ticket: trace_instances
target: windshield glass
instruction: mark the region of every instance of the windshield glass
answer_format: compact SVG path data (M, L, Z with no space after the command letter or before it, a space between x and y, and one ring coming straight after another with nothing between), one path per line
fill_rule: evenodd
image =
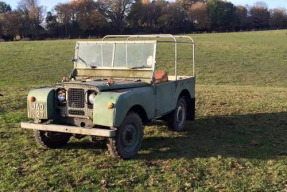
M155 59L155 55L156 41L120 41L114 42L110 41L104 42L78 42L76 48L75 66L79 68L127 68L131 69L146 68L153 68Z

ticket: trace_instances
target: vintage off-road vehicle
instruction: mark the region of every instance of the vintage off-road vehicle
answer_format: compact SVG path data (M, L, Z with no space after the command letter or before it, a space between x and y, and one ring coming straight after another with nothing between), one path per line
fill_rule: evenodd
M175 131L182 131L185 126L186 120L194 120L195 114L195 79L194 72L195 62L194 55L195 45L193 40L188 36L158 35L113 35L104 37L102 41L77 42L74 61L74 69L70 76L62 79L62 81L53 86L35 89L30 91L27 99L28 111L28 117L34 120L34 122L22 122L21 127L27 129L33 129L36 141L45 148L56 148L67 144L71 136L78 138L89 136L93 138L105 138L110 153L114 156L119 158L128 159L137 154L141 147L144 133L142 126L159 118L166 120L170 128ZM175 44L169 49L174 49L175 55L175 76L168 76L163 70L156 70L156 56L158 43L170 43ZM177 76L177 44L184 44L192 47L193 52L191 62L193 76ZM112 41L117 38L117 41Z

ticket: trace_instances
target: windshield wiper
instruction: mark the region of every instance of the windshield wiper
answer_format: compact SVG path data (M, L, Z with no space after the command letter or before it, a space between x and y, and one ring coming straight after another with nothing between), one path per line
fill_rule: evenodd
M79 60L83 62L86 66L94 69L94 68L98 68L97 67L96 65L88 65L86 61L80 57L78 55L78 59L73 59L72 61L75 62L79 59Z
M87 67L88 65L85 60L78 56L78 59L82 61Z
M128 69L141 69L146 68L150 68L152 67L142 66L134 66L136 67L132 67Z

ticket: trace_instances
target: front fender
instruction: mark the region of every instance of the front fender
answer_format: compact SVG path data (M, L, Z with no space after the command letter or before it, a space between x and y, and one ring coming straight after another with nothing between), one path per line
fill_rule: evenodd
M28 117L28 118L39 119L53 119L55 115L55 108L54 93L54 89L49 87L44 87L46 88L40 88L31 90L28 95L27 99ZM30 97L34 97L36 98L35 102L31 102L29 99ZM37 107L40 105L41 105L41 107ZM42 108L43 106L43 110Z
M141 106L145 111L148 119L151 119L155 117L155 98L152 87L144 87L142 88L138 88L125 91L117 92L103 92L98 94L95 100L94 107L93 123L99 125L112 127L120 127L130 109L134 106ZM114 109L108 109L107 105L110 103L114 103Z
M93 123L97 125L106 126L110 127L114 126L114 122L116 109L115 110L116 105L115 106L114 108L110 109L108 109L108 105L109 103L113 103L116 104L118 100L120 94L115 92L99 92L95 98L93 109Z

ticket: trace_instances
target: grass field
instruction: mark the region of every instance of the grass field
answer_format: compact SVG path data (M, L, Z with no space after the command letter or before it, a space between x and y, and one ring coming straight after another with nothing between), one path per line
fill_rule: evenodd
M53 84L72 71L73 65L70 61L73 57L75 40L46 41L34 42L16 42L0 43L0 92L5 96L0 98L0 191L94 191L99 190L122 191L181 191L185 190L196 191L287 191L287 31L280 31L237 33L192 35L197 43L197 67L196 122L188 122L186 132L177 133L170 131L164 123L159 120L155 126L148 126L145 130L145 137L142 149L137 157L128 161L114 159L108 155L106 147L101 146L90 143L87 138L80 141L73 139L64 149L50 150L44 150L36 144L31 131L19 129L19 122L26 120L26 96L29 90L36 87ZM170 62L160 66L171 74L174 67ZM179 73L185 72L190 73L187 62L183 61ZM187 50L183 50L180 54L190 57Z

